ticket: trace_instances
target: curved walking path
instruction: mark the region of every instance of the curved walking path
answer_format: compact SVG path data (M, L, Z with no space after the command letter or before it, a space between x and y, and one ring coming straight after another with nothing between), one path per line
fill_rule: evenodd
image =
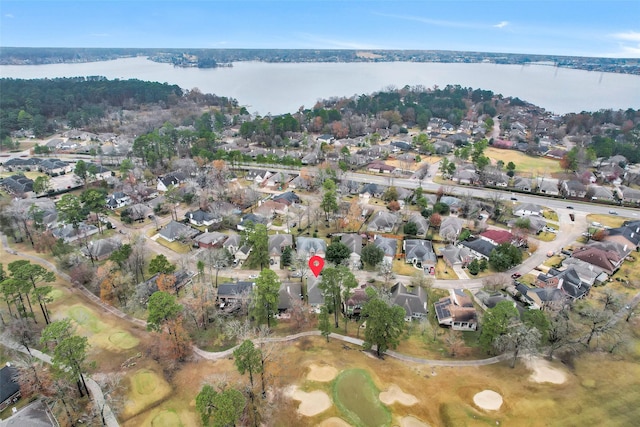
M98 383L86 374L83 374L92 399L99 411L102 407L106 427L119 427L119 424L115 415L110 407L106 402L102 391ZM52 364L52 360L50 356L34 348L29 348L30 352L26 350L23 346L11 340L7 336L0 335L0 343L6 347L32 356L49 364Z
M468 366L483 366L498 363L512 356L508 353L485 359L467 360L440 360L426 359L407 355L393 351L388 350L383 354L404 361L435 366L457 367ZM300 338L312 336L321 336L321 331L307 331L296 334L283 337L274 337L261 340L253 340L255 344L266 343L278 343L292 341ZM232 356L233 351L240 346L238 345L229 349L219 352L208 352L194 346L194 352L200 356L208 360L218 360ZM364 340L334 333L331 333L328 337L341 341L363 347Z

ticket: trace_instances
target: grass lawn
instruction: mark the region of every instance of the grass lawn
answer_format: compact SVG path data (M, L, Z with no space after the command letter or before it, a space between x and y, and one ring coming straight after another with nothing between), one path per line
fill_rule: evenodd
M547 242L555 240L557 236L555 233L553 233L542 231L542 232L536 235L535 234L535 238L541 241Z
M160 237L155 241L159 244L172 250L177 253L183 254L191 252L192 247L188 244L184 244L178 241L168 242L164 238Z
M625 221L630 219L614 215L600 214L590 214L586 216L589 223L594 222L598 222L604 226L608 226L613 228L620 227Z
M559 161L542 157L534 156L530 156L515 150L504 150L491 147L487 147L484 154L494 161L501 160L506 164L511 161L516 165L516 175L523 173L529 173L538 175L542 175L546 173L554 174L563 172L563 170L560 166Z
M605 286L610 287L626 295L630 296L636 293L640 287L640 253L630 253L630 257L634 258L634 261L625 260L621 267L612 277L613 280Z
M564 259L566 257L559 255L555 255L553 256L548 258L544 261L543 265L550 267L552 267L557 264L561 263Z
M457 275L452 268L447 265L442 258L437 260L436 269L436 279L444 279L457 280L458 276Z
M558 222L559 220L557 213L554 211L549 209L545 209L543 212L543 217L551 221Z
M422 270L417 269L411 264L407 264L403 259L399 260L395 259L393 261L393 272L400 275L412 276L417 273L421 272Z
M30 179L34 180L38 177L43 176L47 176L45 173L37 171L29 171L21 172L18 171L14 172L4 172L0 173L0 178L3 178L11 176L17 174L24 174L24 176Z

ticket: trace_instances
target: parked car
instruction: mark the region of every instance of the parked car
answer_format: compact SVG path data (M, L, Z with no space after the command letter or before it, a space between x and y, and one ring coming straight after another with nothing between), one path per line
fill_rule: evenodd
M572 206L566 206L567 209L574 209L574 207Z
M255 279L259 276L256 274L252 274L247 277L250 279Z
M517 272L516 272L511 275L512 280L513 279L516 279L521 277L522 276L521 273Z
M510 200L515 201L519 200L515 197L511 197Z
M609 214L614 215L618 215L617 211L613 210L609 210Z

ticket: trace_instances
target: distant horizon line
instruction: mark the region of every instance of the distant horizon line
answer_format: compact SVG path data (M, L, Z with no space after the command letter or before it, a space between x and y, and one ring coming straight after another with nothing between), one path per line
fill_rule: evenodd
M467 50L437 49L406 49L402 48L364 49L342 48L279 48L227 47L223 48L219 47L115 47L67 46L63 47L59 46L0 46L0 51L3 49L93 49L97 50L101 49L105 50L112 49L135 50L198 50L221 51L237 51L244 50L267 51L329 51L352 52L437 52L460 53L488 54L495 55L511 55L549 57L564 58L582 58L612 60L632 60L640 62L640 58L636 57L622 57L592 56L565 54L556 54L513 52L491 51Z

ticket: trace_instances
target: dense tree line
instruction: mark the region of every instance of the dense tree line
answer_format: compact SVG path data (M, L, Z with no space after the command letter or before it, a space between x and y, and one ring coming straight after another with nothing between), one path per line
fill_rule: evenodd
M54 130L49 121L56 119L67 120L72 128L85 125L103 117L108 107L131 108L141 104L154 104L161 103L166 105L174 103L183 95L182 89L176 85L169 85L165 83L149 82L134 79L124 80L110 80L98 76L92 77L59 78L53 79L0 79L2 94L0 101L0 137L4 138L12 131L22 129L32 129L37 136Z

